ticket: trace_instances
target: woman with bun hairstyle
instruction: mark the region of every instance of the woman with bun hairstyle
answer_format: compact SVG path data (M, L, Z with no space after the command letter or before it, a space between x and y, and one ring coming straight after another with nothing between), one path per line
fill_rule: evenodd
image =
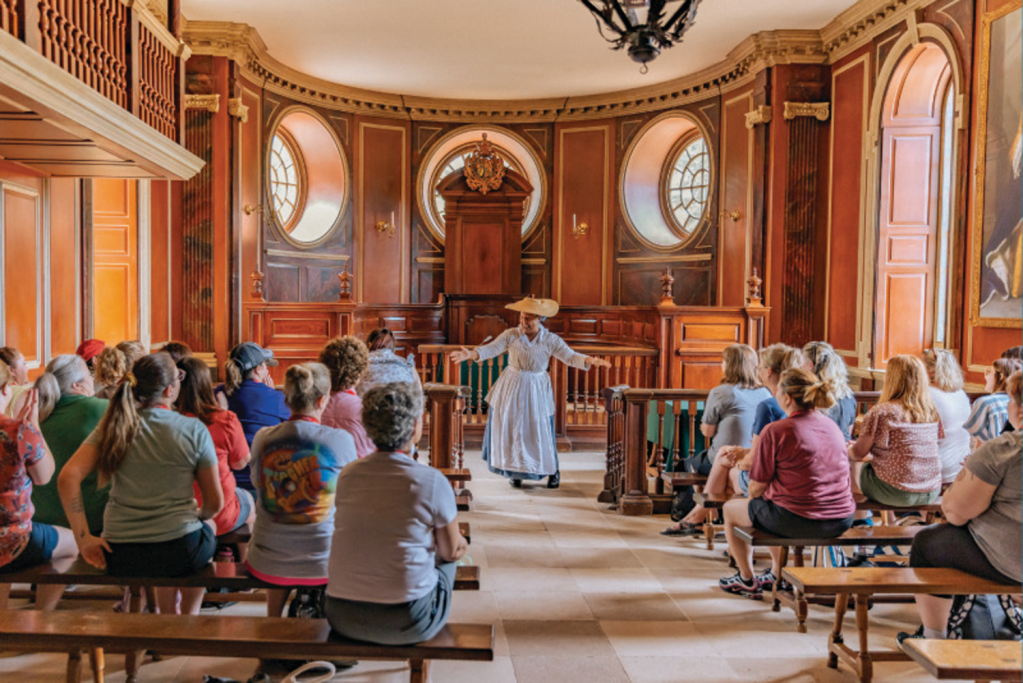
M177 577L194 573L210 563L217 545L212 519L223 506L215 448L205 424L172 410L184 373L174 365L169 355L158 353L141 357L120 384L102 421L63 468L58 479L58 490L82 557L89 563L119 577ZM91 534L83 509L82 482L95 471L101 486L110 483L109 500L104 513L102 538ZM183 613L198 614L204 588L180 588L180 609ZM155 588L156 604L162 613L177 613L179 589ZM197 507L192 488L197 481L202 494L203 504Z
M374 452L374 445L367 435L362 423L362 401L357 389L368 368L370 354L365 343L353 336L346 336L331 340L320 352L319 359L329 370L331 381L331 395L322 417L322 421L325 426L343 429L353 436L358 457L362 458Z
M924 362L914 356L901 354L889 358L882 392L877 404L870 409L864 418L859 437L848 449L854 494L875 502L898 507L909 507L930 504L939 496L942 482L942 467L938 452L938 442L944 435L938 412L930 393L928 375Z
M836 402L826 413L839 427L847 440L852 438L852 428L856 418L857 406L852 390L849 386L847 366L841 356L826 342L811 342L803 347L803 353L809 364L808 369L823 382L829 385Z
M123 352L116 347L106 347L94 358L93 367L95 386L96 384L95 397L108 400L114 396L121 381L130 369L127 358Z
M251 479L256 491L256 517L249 547L247 564L253 576L274 585L319 587L328 584L328 562L334 526L336 484L342 468L357 459L354 439L348 432L321 425L321 417L330 398L331 384L328 368L318 362L292 365L286 372L284 395L292 416L282 424L260 430L252 443ZM267 615L281 617L290 588L267 590Z
M784 371L779 382L775 397L788 416L765 427L757 439L750 473L749 498L728 501L724 507L725 524L730 553L736 560L738 573L720 580L719 585L723 590L753 599L762 599L763 590L772 588L780 573L781 548L771 548L772 568L760 575L754 575L752 569L752 547L737 538L735 526L750 526L773 535L792 538L832 538L840 535L852 526L855 504L851 491L845 439L837 425L823 412L834 405L835 399L830 386L805 369L800 368Z

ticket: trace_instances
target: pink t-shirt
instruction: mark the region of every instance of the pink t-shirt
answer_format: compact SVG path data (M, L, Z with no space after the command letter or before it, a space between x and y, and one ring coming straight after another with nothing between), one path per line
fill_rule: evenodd
M361 458L376 452L376 447L367 435L361 421L362 411L362 399L352 391L333 392L321 418L321 423L328 427L344 429L352 435L355 441L357 457Z
M757 440L750 476L751 481L768 484L763 498L793 513L810 519L825 520L845 519L855 512L855 503L851 491L850 473L844 437L836 423L823 413L815 411L797 411L788 417L769 424L761 432Z
M902 491L924 493L940 490L942 484L940 456L938 450L938 440L944 438L944 431L940 421L925 423L910 423L905 421L901 404L893 402L876 404L864 417L860 434L874 434L871 449L873 470L881 480Z

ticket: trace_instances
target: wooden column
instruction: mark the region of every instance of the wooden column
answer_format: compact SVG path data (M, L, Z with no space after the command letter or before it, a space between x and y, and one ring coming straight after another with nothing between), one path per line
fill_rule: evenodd
M453 445L455 441L455 435L452 417L459 387L455 385L429 383L424 386L424 390L430 399L430 432L429 436L431 465L435 468L442 469L453 467L452 460Z
M620 501L619 509L621 514L633 516L653 514L653 502L648 493L646 450L647 449L646 430L647 418L652 391L631 389L625 393L626 405L625 432L625 464L624 473L625 479L624 494Z

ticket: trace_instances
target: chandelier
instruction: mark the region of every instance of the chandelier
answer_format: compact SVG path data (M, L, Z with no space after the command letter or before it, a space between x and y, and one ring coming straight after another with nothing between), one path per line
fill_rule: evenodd
M612 45L614 50L626 49L631 59L643 65L640 73L646 73L648 69L647 63L657 57L661 50L680 42L693 22L699 0L579 0L594 15L600 35ZM680 5L666 18L665 6L676 2Z

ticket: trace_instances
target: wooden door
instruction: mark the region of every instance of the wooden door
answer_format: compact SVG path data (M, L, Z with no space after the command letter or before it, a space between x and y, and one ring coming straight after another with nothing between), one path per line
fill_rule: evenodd
M137 241L138 235L137 182L129 179L94 179L92 183L93 275L93 336L112 345L124 340L139 338L138 293L138 264Z

